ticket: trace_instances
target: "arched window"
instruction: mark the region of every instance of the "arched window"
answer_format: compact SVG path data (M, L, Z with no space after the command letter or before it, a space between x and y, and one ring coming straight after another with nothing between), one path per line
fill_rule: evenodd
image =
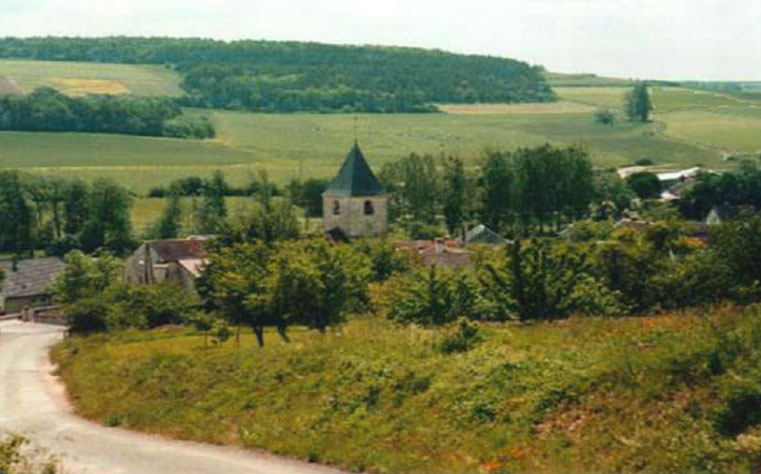
M370 200L364 202L364 214L367 215L373 215L374 213L374 209L373 204Z
M335 200L333 204L333 214L335 215L339 215L340 213L340 205L339 201Z

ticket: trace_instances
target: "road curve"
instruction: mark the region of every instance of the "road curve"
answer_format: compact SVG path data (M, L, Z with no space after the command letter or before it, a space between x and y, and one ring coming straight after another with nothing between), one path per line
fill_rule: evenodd
M278 457L270 454L218 446L173 440L129 431L124 429L103 427L75 416L65 398L63 385L52 373L54 368L48 358L48 348L62 338L61 327L17 322L0 323L0 429L25 435L38 445L60 455L66 474L244 474L339 473L333 469Z

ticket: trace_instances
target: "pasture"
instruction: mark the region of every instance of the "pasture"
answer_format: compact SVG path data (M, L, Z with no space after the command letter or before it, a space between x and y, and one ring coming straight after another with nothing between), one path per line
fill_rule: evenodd
M209 176L216 168L222 170L233 185L245 184L258 169L266 169L274 180L281 183L296 177L329 177L337 170L354 137L354 114L256 114L215 110L210 116L218 130L218 139L204 141L106 135L0 132L0 167L22 169L30 172L90 178L98 176L112 177L140 194L178 177L197 175ZM476 164L485 149L507 149L551 143L558 145L580 144L588 148L595 166L614 167L630 164L640 159L649 158L659 165L681 167L701 163L707 166L720 167L719 153L670 140L655 133L656 125L621 122L613 128L595 123L590 112L576 113L526 113L526 106L519 106L514 113L506 106L503 113L400 114L392 115L368 114L357 115L357 137L370 163L376 167L410 153L453 154L461 156L471 166Z
M122 94L127 93L146 96L179 96L184 94L179 85L179 76L170 70L161 66L90 63L20 60L0 60L0 93L15 92L28 93L39 87L52 87L71 95L100 94Z

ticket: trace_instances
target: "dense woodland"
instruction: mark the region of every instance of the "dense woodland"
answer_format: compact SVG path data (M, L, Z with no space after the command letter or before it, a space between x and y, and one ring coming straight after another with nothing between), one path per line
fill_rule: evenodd
M182 109L171 99L163 98L149 98L133 96L91 95L84 97L70 97L50 88L39 88L29 95L0 95L0 130L31 131L55 131L107 133L184 138L213 138L216 132L210 121L203 118L189 118L183 115Z
M183 77L182 84L188 95L183 101L184 105L279 112L304 111L425 112L434 110L433 103L554 102L555 97L540 68L510 59L471 55L458 55L441 51L410 48L370 46L341 46L312 43L257 41L228 42L206 39L112 37L108 38L7 38L0 40L0 58L8 58L138 64L162 64L176 69Z

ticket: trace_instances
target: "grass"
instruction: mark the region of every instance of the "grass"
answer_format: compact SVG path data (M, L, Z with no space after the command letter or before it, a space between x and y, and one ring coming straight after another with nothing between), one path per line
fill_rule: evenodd
M238 348L232 341L221 347L204 347L203 336L178 328L69 339L53 351L78 413L92 420L180 438L257 448L358 471L387 472L678 472L748 472L761 454L761 411L756 404L744 409L757 396L761 337L761 314L756 307L743 313L725 306L707 316L700 311L646 318L573 319L556 323L483 327L485 342L465 354L445 355L436 348L447 330L400 329L374 318L361 318L325 335L294 329L289 345L268 333L266 348L256 348L253 337L245 334Z
M748 95L732 95L678 88L657 87L653 88L657 124L634 124L621 120L614 128L593 123L592 114L600 106L620 111L629 81L585 75L549 74L561 101L551 104L505 104L441 105L442 114L351 115L345 114L256 114L240 112L188 110L189 114L205 114L213 120L219 133L217 139L204 141L106 135L0 132L0 168L19 168L32 173L90 179L101 176L113 178L139 194L177 178L196 175L208 176L216 169L222 170L233 185L242 186L260 169L266 169L275 182L282 183L296 177L330 177L335 173L355 135L355 117L357 126L356 134L373 168L410 153L458 154L471 166L476 165L485 149L506 149L550 143L561 146L575 144L586 145L595 166L619 167L647 158L664 168L680 168L701 164L717 170L730 166L721 159L727 152L752 151L758 148L757 118L761 118L761 102ZM179 95L177 75L163 67L82 63L0 60L0 90L15 86L27 91L47 83L70 93L127 91L142 94Z
M725 114L706 111L685 111L659 115L657 119L665 123L667 127L665 131L667 135L681 139L713 146L717 146L749 153L755 153L761 150L761 116L751 117Z
M707 91L678 88L653 87L652 90L654 109L655 113L659 113L678 110L688 110L718 108L733 107L745 108L749 106L748 101L741 100L725 94Z
M169 69L159 66L110 64L79 62L66 62L0 59L0 77L6 77L21 93L28 93L39 87L45 86L55 88L65 93L75 95L106 93L116 94L127 93L149 96L179 96L183 94L179 84L179 77Z
M234 185L242 185L260 168L266 169L274 180L281 183L298 176L327 178L335 173L349 148L354 132L354 115L285 114L274 115L213 111L211 117L217 126L219 138L206 141L104 135L0 132L0 168L19 168L36 173L92 178L98 176L111 177L142 194L152 187L166 183L177 177L196 175L208 176L216 169L221 169ZM359 115L357 135L369 161L376 169L385 163L410 153L452 153L462 156L468 164L475 165L485 149L512 149L522 146L534 146L549 142L559 145L583 144L589 149L594 164L607 167L626 165L642 158L649 158L661 165L690 166L699 161L720 168L719 153L671 141L655 134L653 124L635 124L623 122L612 128L594 123L590 113L528 113L522 105L519 113Z
M623 107L624 100L624 96L629 90L629 88L615 87L554 87L555 91L561 99L569 101L596 107L603 107L618 110Z

